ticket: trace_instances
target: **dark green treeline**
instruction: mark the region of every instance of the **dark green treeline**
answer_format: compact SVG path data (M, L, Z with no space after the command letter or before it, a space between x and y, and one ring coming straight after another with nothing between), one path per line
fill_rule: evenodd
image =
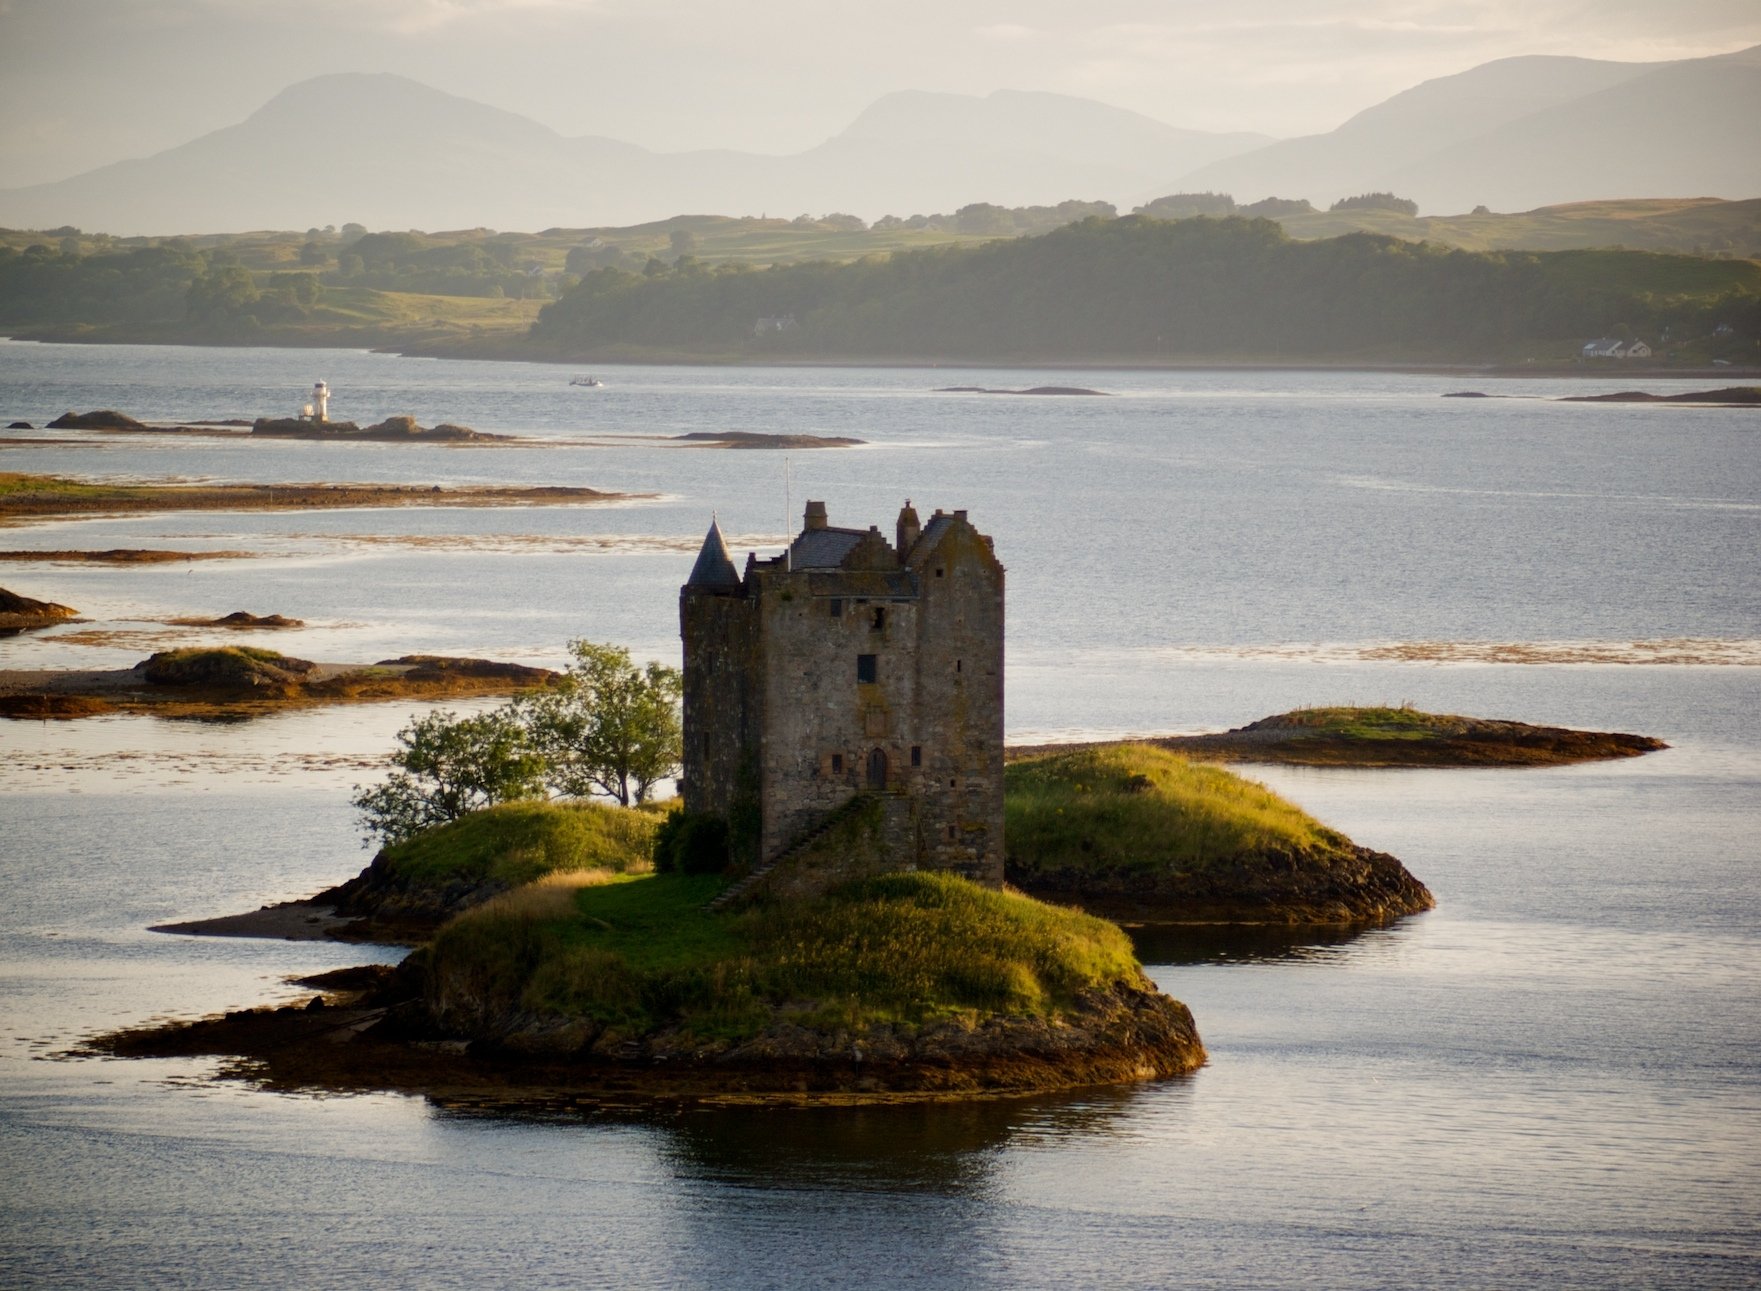
M1148 361L1185 354L1290 359L1383 351L1463 357L1524 342L1595 337L1623 327L1654 339L1705 334L1723 322L1751 334L1761 330L1761 267L1752 262L1615 250L1548 252L1467 252L1368 234L1294 242L1271 220L1197 218L1172 222L1130 217L1086 220L1041 237L904 252L849 264L807 263L765 269L705 268L689 258L639 274L616 269L596 270L543 311L530 336L535 347L557 355L614 351L735 356Z

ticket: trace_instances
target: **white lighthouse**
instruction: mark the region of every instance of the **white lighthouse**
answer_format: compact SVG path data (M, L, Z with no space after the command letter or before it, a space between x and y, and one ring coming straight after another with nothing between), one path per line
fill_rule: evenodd
M326 382L320 380L314 384L312 407L313 411L313 420L319 423L327 422L327 405L330 394L330 390Z

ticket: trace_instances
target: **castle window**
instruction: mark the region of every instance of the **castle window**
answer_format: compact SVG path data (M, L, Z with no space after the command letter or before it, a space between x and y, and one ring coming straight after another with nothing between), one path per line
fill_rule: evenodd
M951 778L949 782L949 788L957 788L957 778Z
M832 598L829 602L829 613L831 618L841 618L843 611L843 603L842 598Z
M911 746L910 756L911 766L916 767L922 767L922 751L921 746Z
M876 631L884 631L886 619L886 607L875 607L872 613L871 630Z
M956 672L958 673L962 672L962 660L956 659Z
M857 659L857 679L859 683L876 683L878 678L878 656L874 654L858 654Z
M876 747L868 754L866 778L868 787L874 789L886 789L888 777L888 759L883 749Z
M935 577L940 578L944 577L946 571L942 568L939 567L935 569Z
M844 756L840 753L833 753L830 758L831 770L832 774L837 775L843 774L844 768Z
M954 824L947 826L947 837L949 841L955 841L957 836L957 828Z

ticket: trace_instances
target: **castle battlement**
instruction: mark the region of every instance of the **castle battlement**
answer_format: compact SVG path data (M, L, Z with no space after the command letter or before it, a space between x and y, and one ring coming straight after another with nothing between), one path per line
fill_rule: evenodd
M686 810L730 817L757 809L760 863L775 856L861 792L884 800L888 858L900 867L945 869L996 885L1003 876L1003 725L1004 569L964 511L937 512L924 524L907 501L890 537L879 530L832 527L823 502L809 501L802 529L783 554L764 561L749 554L742 574L713 522L680 599L684 660L684 749L682 786Z

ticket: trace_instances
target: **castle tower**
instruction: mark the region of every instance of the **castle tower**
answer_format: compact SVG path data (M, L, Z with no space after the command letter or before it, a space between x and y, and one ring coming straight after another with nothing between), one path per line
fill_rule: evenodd
M872 795L881 805L889 861L899 868L944 868L997 885L1003 874L1003 569L964 511L937 513L923 526L909 503L899 512L893 544L877 528L831 527L824 502L811 501L786 554L763 562L749 556L744 577L738 574L718 526L712 523L680 598L685 680L683 790L687 810L756 820L758 861L776 856L857 795Z

